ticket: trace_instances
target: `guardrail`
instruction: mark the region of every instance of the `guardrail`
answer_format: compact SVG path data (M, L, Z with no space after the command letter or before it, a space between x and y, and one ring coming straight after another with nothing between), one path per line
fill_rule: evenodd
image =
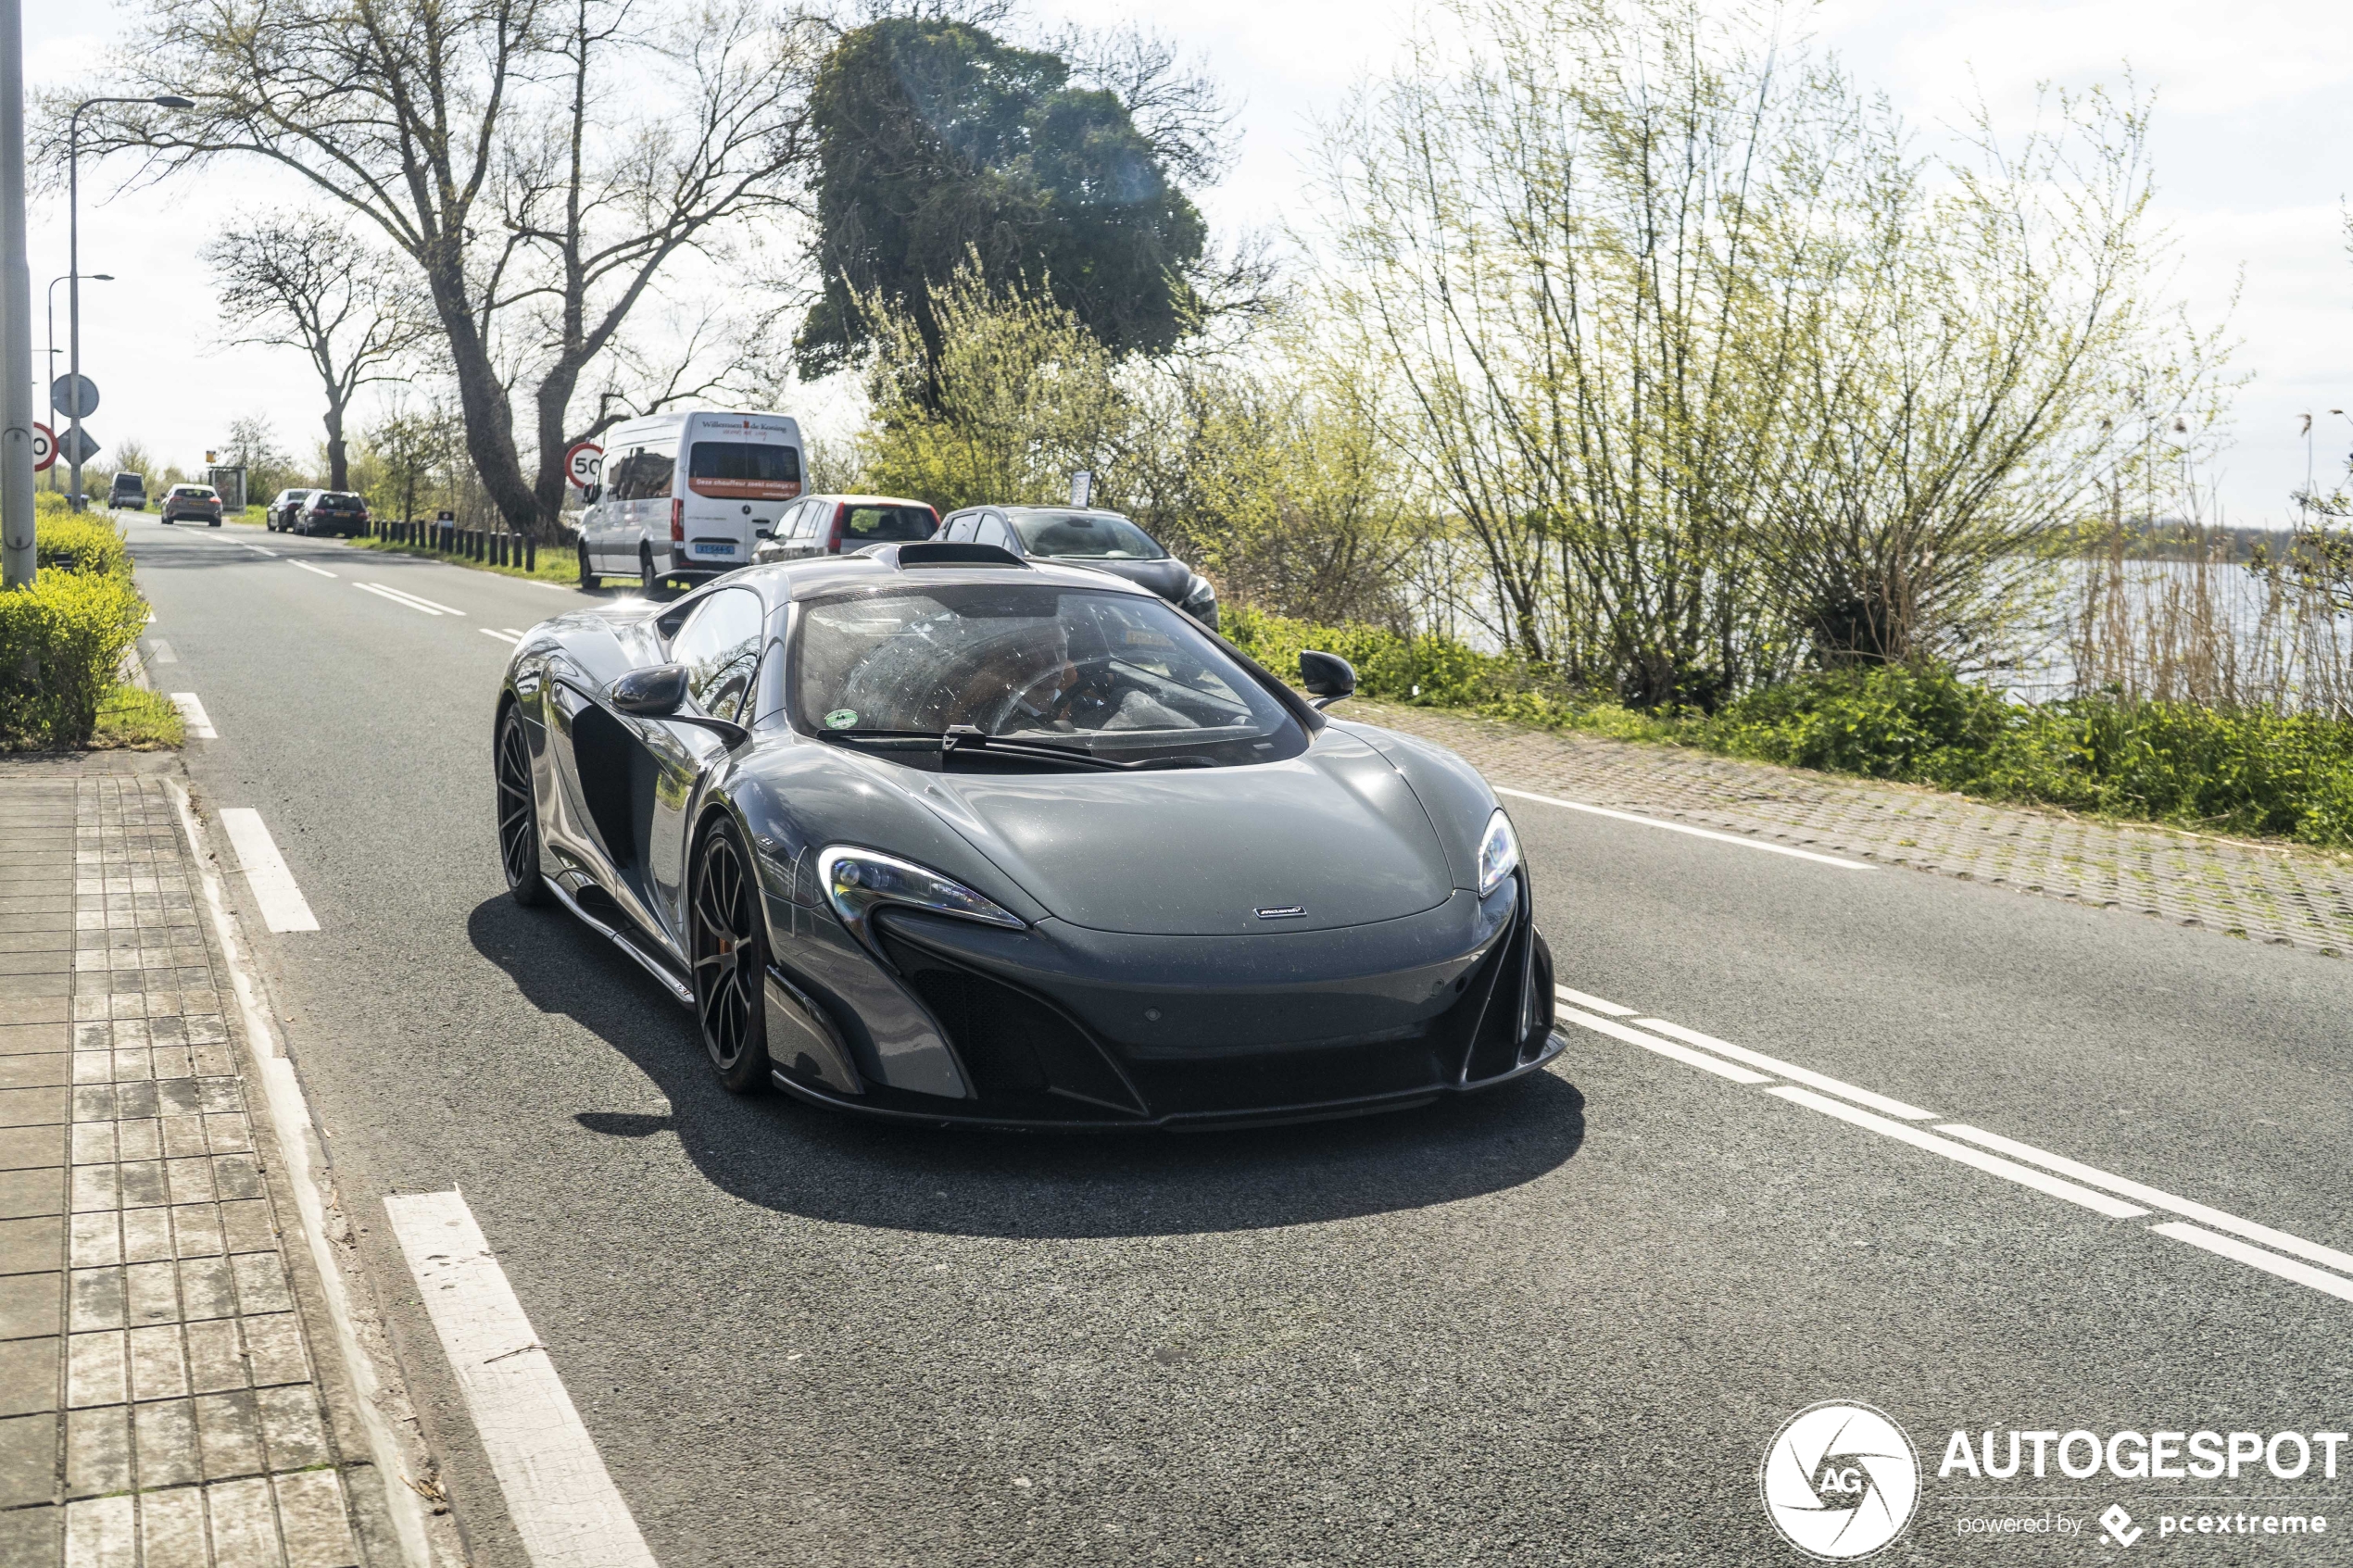
M505 530L462 528L450 520L371 520L368 526L370 537L486 564L535 571L536 565L536 541L532 537Z

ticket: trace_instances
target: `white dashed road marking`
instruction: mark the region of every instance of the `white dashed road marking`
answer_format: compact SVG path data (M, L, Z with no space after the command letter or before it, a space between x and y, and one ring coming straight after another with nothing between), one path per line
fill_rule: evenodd
M534 1568L654 1568L655 1562L559 1375L460 1193L393 1194L385 1199L387 1213Z
M220 812L221 822L263 916L266 928L276 933L316 931L321 928L279 850L255 809L227 808Z
M511 646L519 643L522 633L510 630L497 630L486 627L477 628L483 634Z
M170 698L182 713L186 733L191 738L217 739L218 735L201 702L195 694L188 692L171 693Z
M290 560L290 564L301 569L330 579L336 579L338 574L324 570L297 559Z
M462 616L462 611L381 583L356 582L354 586L429 615L443 615Z
M1580 802L1496 785L1494 793L1585 813L1652 827L1845 869L1867 870L1879 869L1867 862L1767 842L1753 837L1716 831Z
M160 664L178 663L176 655L167 641L158 638L150 640L149 644L151 662Z
M1962 1123L1940 1122L1931 1130L1906 1123L1934 1119L1930 1112L1666 1021L1645 1017L1620 1022L1636 1010L1565 986L1556 986L1559 1019L1748 1086L1763 1085L1768 1095L2114 1218L2140 1219L2158 1210L2184 1217L2154 1224L2148 1229L2219 1256L2353 1303L2353 1255ZM1893 1116L1877 1115L1861 1105L1893 1108Z

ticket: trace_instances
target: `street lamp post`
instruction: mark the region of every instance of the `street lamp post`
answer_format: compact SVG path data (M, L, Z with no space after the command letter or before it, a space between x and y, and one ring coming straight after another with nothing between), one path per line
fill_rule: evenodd
M53 383L56 378L56 357L59 351L55 343L54 296L57 283L67 281L67 275L62 274L53 279L46 291L47 347L46 352L46 381ZM58 467L53 462L49 470L52 493L57 489ZM114 281L111 274L89 274L90 281Z
M100 96L83 100L73 108L69 117L69 371L71 381L68 456L70 460L70 508L77 512L86 509L82 490L82 406L79 332L78 187L78 140L80 117L87 108L104 104L147 103L175 110L194 107L194 100L176 94Z

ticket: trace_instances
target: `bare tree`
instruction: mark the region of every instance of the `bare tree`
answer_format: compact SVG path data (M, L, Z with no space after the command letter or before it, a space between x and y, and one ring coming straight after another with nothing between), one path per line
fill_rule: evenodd
M429 306L409 270L316 215L272 213L252 227L224 234L203 252L214 272L231 343L295 348L307 356L320 379L326 404L323 419L330 489L350 488L346 417L359 388L389 378L400 360L437 332Z
M610 345L666 268L685 255L718 249L730 227L786 205L800 148L805 84L819 33L806 19L772 19L751 0L718 0L698 8L605 0L151 0L107 78L118 92L195 92L196 107L170 115L124 104L84 118L83 148L139 156L137 178L156 179L235 158L276 165L376 230L417 268L441 332L464 416L468 454L496 510L514 528L550 530L562 502L571 403L587 366ZM511 390L527 383L533 404L526 437L519 439Z

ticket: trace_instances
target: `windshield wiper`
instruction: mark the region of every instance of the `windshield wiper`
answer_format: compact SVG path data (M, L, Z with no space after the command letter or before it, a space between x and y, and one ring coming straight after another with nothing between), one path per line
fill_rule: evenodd
M922 732L856 729L819 731L819 738L837 742L895 742L938 747L944 760L956 756L978 754L1048 761L1076 768L1107 771L1142 771L1215 766L1214 759L1192 753L1127 761L1106 759L1077 748L1003 739L988 735L973 725L950 725L943 734L934 734Z

